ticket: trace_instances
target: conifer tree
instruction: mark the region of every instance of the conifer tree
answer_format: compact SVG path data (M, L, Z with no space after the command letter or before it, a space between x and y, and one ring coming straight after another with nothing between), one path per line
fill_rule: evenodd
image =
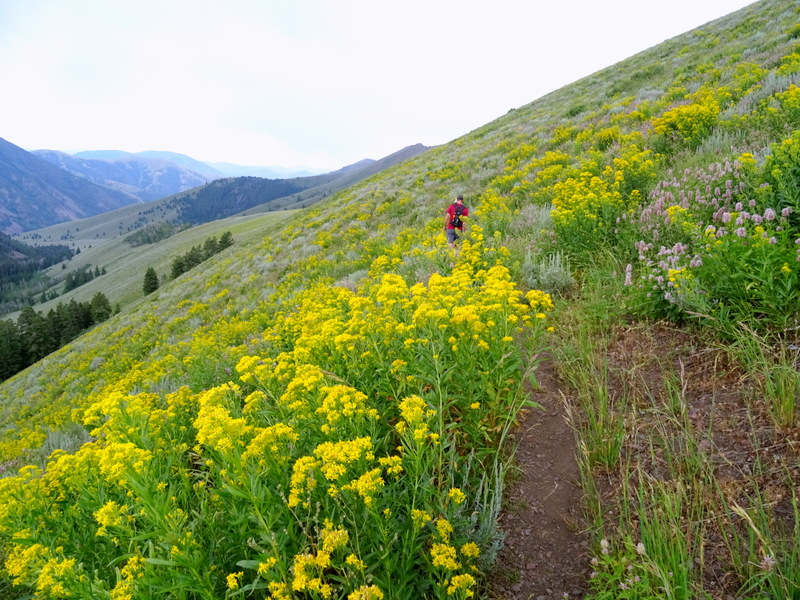
M174 279L178 277L186 271L186 265L183 256L178 256L173 259L171 273L171 279Z
M91 303L91 312L94 323L99 323L108 319L112 313L112 309L108 298L103 293L99 292L93 296Z
M24 365L23 347L17 328L13 322L6 320L0 320L0 381L7 379L22 369Z
M230 231L226 231L226 232L222 234L218 243L218 247L219 251L221 251L233 245L234 242L232 234Z
M219 252L219 245L217 240L215 237L211 237L206 239L203 247L203 259L206 260L212 256Z
M20 337L24 342L24 347L25 357L23 364L27 366L34 363L47 354L47 349L50 345L46 337L45 319L30 306L25 306L21 311L17 320L17 327Z
M143 291L145 295L147 295L155 291L159 288L159 283L158 276L154 268L149 267L146 272L144 278L143 287Z

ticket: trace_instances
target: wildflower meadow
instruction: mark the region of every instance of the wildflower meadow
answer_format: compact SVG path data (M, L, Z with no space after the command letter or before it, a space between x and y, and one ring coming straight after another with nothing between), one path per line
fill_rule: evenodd
M764 0L572 84L281 220L186 272L0 386L0 594L5 598L144 600L245 598L357 600L490 597L485 582L504 540L497 524L514 459L514 432L522 411L538 409L528 400L540 361L547 357L561 377L563 406L576 437L585 529L592 536L585 567L587 598L800 598L798 359L800 300L800 10L790 0ZM454 194L463 193L471 214L457 253L449 248L441 227L444 210Z

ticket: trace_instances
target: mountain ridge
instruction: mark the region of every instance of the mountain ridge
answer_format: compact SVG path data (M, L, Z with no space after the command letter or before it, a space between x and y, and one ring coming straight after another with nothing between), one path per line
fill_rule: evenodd
M197 224L238 214L242 216L307 207L335 192L429 149L421 144L415 144L378 160L366 159L329 173L307 177L271 180L257 177L236 177L217 179L198 187L149 202L132 204L78 221L65 222L18 234L21 240L36 244L72 243L74 248L83 248L99 240L107 240L117 235L124 235L150 224L166 222L176 225Z
M129 195L100 186L68 172L0 137L0 231L7 233L17 233L38 228L50 223L87 217L130 204L132 200ZM31 197L36 197L36 207L30 206Z
M205 173L192 169L195 165L189 161L184 161L183 165L174 162L172 153L152 153L148 155L138 155L121 153L113 158L91 158L92 152L73 155L51 150L37 150L32 153L73 174L105 187L130 195L134 202L144 202L160 198L204 184L223 175L205 166ZM195 161L202 168L202 163Z
M164 151L150 151L131 153L115 150L83 151L74 155L54 150L39 150L28 152L6 141L0 150L14 157L0 162L0 194L6 193L4 203L0 201L0 218L5 217L5 222L0 220L0 231L17 234L38 229L61 222L71 222L124 207L170 198L220 180L227 182L216 187L234 186L274 190L270 192L259 192L249 201L236 191L233 196L239 203L237 212L247 210L258 204L265 204L279 197L294 194L321 183L331 181L347 174L351 183L360 177L349 175L360 171L363 177L373 173L376 164L385 165L393 164L392 159L379 161L365 159L326 174L276 179L259 178L262 182L255 182L255 176L246 176L238 183L206 164L185 155ZM90 200L83 206L68 194L61 194L57 188L65 185L81 188L78 198L92 198L92 194L102 196L100 189L108 190L108 195L118 200L113 206L107 202L93 205ZM25 177L36 179L37 185L27 185L27 194L23 194L18 184ZM401 150L406 158L416 151L423 151L425 146L417 145ZM304 207L317 199L322 196L305 195L303 202ZM56 207L52 210L38 211L36 204ZM217 205L219 216L230 214L221 205ZM47 194L59 196L59 201L47 200ZM43 162L56 167L57 171L44 167ZM48 184L48 179L58 184Z

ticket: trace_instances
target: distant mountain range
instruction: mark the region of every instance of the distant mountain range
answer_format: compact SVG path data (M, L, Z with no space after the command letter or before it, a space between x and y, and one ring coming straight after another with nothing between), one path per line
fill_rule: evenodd
M136 158L164 160L204 176L209 180L226 177L252 176L276 179L311 176L325 172L320 170L274 166L245 166L227 162L203 162L183 154L164 151L147 151L132 153L116 150L100 150L98 151L86 151L74 153L72 156L85 159L111 161L124 159L131 160ZM44 151L33 151L37 153Z
M241 174L256 172L268 173L272 167L245 167L228 163L214 163L219 169L182 154L157 151L133 153L114 150L80 152L73 155L53 150L26 151L0 138L0 232L14 234L87 218L128 206L148 204L140 208L147 211L154 201L164 200L163 205L174 221L195 224L241 212L303 207L381 170L426 150L420 143L379 160L366 159L330 173L297 177L267 178ZM141 218L134 227L147 219Z
M427 150L425 146L417 143L380 160L366 159L332 172L314 176L283 179L269 179L254 177L238 177L216 180L205 185L157 202L164 215L176 211L175 221L194 225L238 214L251 214L269 211L304 208L329 195ZM151 214L159 214L154 209Z
M73 155L51 150L35 150L33 154L70 173L104 187L117 191L130 197L130 203L150 201L199 186L225 175L195 160L192 165L189 159L180 164L166 157L154 156L158 154L170 155L170 153L151 153L147 156L122 153L113 158L93 158L94 154L106 155L106 153L83 152Z
M204 176L209 180L226 176L226 172L215 169L208 164L183 154L164 151L145 151L136 153L114 150L103 150L99 151L86 151L74 153L73 156L88 160L113 161L124 160L128 161L141 160L152 160L166 162Z
M7 233L17 233L40 228L55 223L80 219L125 206L135 201L129 194L98 185L87 179L74 175L44 159L0 138L0 231Z

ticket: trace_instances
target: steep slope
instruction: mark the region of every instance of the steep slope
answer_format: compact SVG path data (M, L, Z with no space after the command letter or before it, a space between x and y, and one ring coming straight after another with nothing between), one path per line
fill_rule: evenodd
M0 231L7 233L17 233L39 228L56 223L84 218L127 205L134 200L128 195L102 187L67 172L7 141L0 139Z
M134 590L155 597L177 584L202 597L314 594L356 598L469 596L503 544L496 525L506 471L504 443L525 399L521 381L532 377L547 340L574 341L559 358L576 386L575 423L593 519L594 591L611 598L634 585L642 597L780 596L797 571L797 423L770 424L762 402L753 402L758 425L746 469L731 466L737 448L711 434L719 420L738 431L747 426L746 409L715 387L706 411L688 411L683 365L664 375L665 396L637 387L637 357L613 356L623 367L617 390L609 385L606 338L592 339L563 307L563 331L546 331L552 299L535 288L521 296L516 285L571 257L589 293L594 279L613 289L602 309L621 323L603 323L606 337L633 312L679 321L710 293L728 310L760 305L748 328L766 326L765 282L782 282L788 307L797 303L797 195L772 193L795 188L798 157L800 51L796 2L767 0L677 38L520 108L446 146L437 147L334 195L180 282L175 282L30 370L3 384L3 454L8 460L43 459L37 448L65 447L51 458L44 475L32 468L0 481L2 533L11 563L22 587L32 588L66 567L82 576L60 581L79 597ZM774 250L782 253L760 285L734 285L674 298L715 273L729 264L747 268ZM472 212L459 255L450 253L441 230L443 208L455 193L463 193ZM102 569L113 559L124 565L120 578ZM691 354L694 361L716 361L705 347ZM774 487L760 488L769 470L779 471ZM9 596L30 593L7 584ZM768 463L778 450L789 458ZM601 487L619 475L619 487ZM721 324L724 310L709 315ZM680 339L667 329L663 340Z

